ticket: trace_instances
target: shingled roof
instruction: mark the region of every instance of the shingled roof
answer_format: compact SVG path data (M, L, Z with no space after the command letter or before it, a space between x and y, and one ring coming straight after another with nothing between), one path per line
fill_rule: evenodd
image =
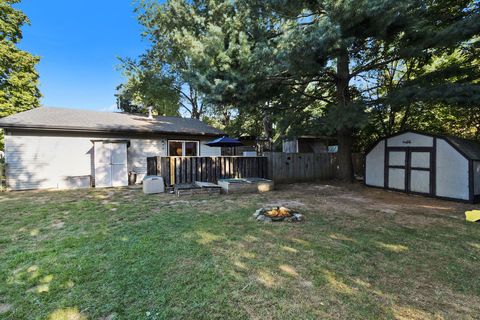
M48 130L91 132L130 133L156 133L211 136L219 136L225 133L199 120L187 118L158 116L153 119L149 119L145 116L119 113L60 108L40 107L0 119L0 128L13 129L25 129Z
M478 142L461 138L457 137L449 136L444 136L445 140L446 140L455 147L463 153L468 159L475 160L480 160L480 145Z

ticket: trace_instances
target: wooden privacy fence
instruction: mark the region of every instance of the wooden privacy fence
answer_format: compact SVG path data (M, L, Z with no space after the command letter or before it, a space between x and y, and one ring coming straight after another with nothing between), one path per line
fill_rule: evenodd
M293 153L269 152L265 154L268 159L269 177L276 182L308 181L311 180L323 180L335 178L337 171L337 162L335 154L327 153L321 153L317 154L311 153Z
M195 181L199 181L217 183L218 179L240 178L251 177L268 178L268 159L265 157L254 157L220 156L218 157L151 157L147 158L147 174L162 176L167 185L172 185L182 183L191 183Z

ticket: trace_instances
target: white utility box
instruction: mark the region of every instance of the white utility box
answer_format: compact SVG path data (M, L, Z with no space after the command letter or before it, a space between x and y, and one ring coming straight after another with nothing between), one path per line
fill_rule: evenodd
M147 176L143 181L143 192L146 194L164 193L165 191L165 187L163 178L158 176Z

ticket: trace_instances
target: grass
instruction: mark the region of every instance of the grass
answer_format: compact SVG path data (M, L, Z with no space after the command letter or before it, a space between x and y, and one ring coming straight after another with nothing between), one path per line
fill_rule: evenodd
M389 199L381 198L387 192L349 190L342 187L328 192L313 185L298 185L268 194L234 196L177 198L167 195L144 196L138 189L0 193L0 319L203 319L226 318L249 319L407 319L476 318L480 313L480 230L478 225L462 222L461 213L464 207L435 200L412 200L405 197L406 203L392 205ZM260 206L284 201L298 207L307 217L305 224L257 223L250 216ZM377 206L380 202L396 210L384 211Z

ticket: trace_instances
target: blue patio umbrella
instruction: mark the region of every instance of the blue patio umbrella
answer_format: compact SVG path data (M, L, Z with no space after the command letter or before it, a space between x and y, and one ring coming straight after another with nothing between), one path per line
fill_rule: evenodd
M243 144L238 140L234 138L226 137L228 136L224 136L220 138L218 138L205 144L212 147L232 147L243 146Z

